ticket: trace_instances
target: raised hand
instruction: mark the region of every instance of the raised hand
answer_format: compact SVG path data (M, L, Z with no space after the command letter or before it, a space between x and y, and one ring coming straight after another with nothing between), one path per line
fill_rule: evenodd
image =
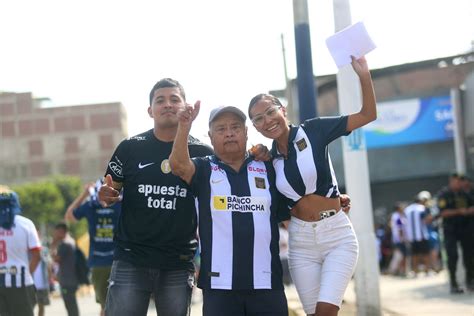
M357 74L360 77L369 73L369 68L366 60L364 56L363 56L358 59L357 59L353 56L351 56L352 61L351 63L354 70Z
M196 102L193 107L191 104L186 104L177 114L179 121L180 124L186 126L190 126L197 116L200 110L200 101L196 101Z
M119 194L120 195L119 191L114 188L112 178L110 174L107 174L104 180L104 184L100 187L98 194L98 198L100 203L105 207L109 206L120 200Z

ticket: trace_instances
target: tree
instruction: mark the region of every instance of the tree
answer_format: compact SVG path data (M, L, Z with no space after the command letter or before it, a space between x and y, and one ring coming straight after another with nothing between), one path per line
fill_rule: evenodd
M23 215L29 218L39 227L43 227L51 229L55 224L64 220L64 215L67 208L80 193L83 188L80 178L72 176L57 175L42 181L28 183L11 188L18 193ZM87 223L84 221L80 221L70 226L71 233L74 237L78 237L87 232Z
M48 180L52 182L58 187L64 199L65 205L64 210L61 217L58 221L62 221L67 208L83 190L83 185L81 180L79 177L62 175L55 175ZM87 232L87 223L84 219L71 225L70 226L71 235L78 238Z
M23 215L31 219L36 224L46 224L55 223L63 217L65 205L65 202L61 192L55 184L49 181L40 181L42 182L27 183L13 188L13 190L17 192L19 196Z
M83 186L80 178L75 176L57 175L47 179L56 185L60 191L65 203L65 207L67 208L81 192L83 188Z

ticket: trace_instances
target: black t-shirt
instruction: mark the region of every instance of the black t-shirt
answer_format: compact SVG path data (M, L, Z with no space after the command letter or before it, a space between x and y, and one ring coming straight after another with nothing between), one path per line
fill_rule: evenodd
M445 210L449 209L453 209L464 208L469 207L470 201L469 197L464 191L455 192L448 188L450 187L445 187L437 194L438 202L438 206L440 210L441 215ZM466 227L467 221L466 222L467 217L462 215L458 215L447 218L443 218L443 227L446 229L462 229Z
M123 193L122 210L114 239L115 243L114 259L127 261L138 266L165 269L193 269L192 261L197 247L196 231L197 227L195 204L194 198L187 184L178 177L171 173L168 159L172 149L173 142L162 142L154 136L153 129L146 132L122 141L116 149L108 165L107 174L111 174L113 180L123 184ZM214 153L211 148L191 136L187 142L191 157L207 156Z

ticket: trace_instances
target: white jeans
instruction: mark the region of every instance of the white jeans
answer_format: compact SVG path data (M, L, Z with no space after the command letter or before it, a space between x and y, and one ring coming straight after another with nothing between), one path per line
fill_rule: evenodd
M342 210L335 215L316 222L308 222L292 217L288 228L289 236L289 269L305 312L312 315L315 311L317 302L326 302L340 307L344 293L354 272L357 261L359 249L358 242L351 223L348 217Z

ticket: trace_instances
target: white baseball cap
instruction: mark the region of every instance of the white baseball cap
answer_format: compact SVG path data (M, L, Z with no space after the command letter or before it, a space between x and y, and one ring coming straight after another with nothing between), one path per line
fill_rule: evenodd
M420 201L426 201L431 200L432 197L429 191L422 191L417 194L417 199Z

